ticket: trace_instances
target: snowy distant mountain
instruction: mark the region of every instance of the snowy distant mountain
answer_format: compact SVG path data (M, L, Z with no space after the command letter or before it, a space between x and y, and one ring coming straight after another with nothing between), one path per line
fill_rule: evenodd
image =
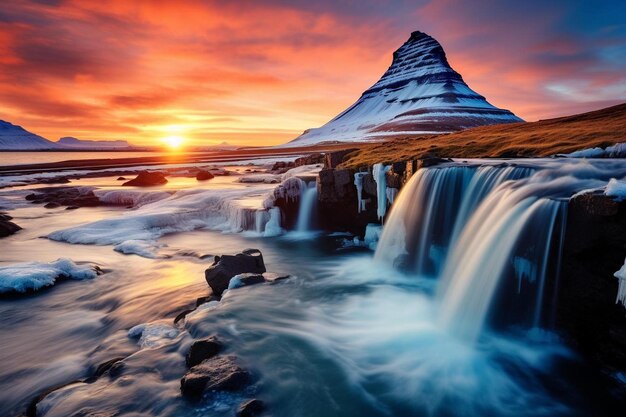
M308 130L294 140L283 146L301 146L333 141L355 141L367 139L381 139L387 136L405 133L443 133L462 130L470 127L523 121L510 111L497 108L487 102L485 98L469 88L460 75L450 67L443 48L434 38L421 32L413 32L410 37L393 55L392 64L379 81L363 93L359 100L322 127Z
M64 148L79 149L91 150L114 149L120 149L131 148L131 145L127 141L123 140L113 140L109 141L105 140L101 141L95 140L84 140L78 139L74 137L61 137L57 143Z
M0 120L0 150L43 150L60 149L59 145L31 132L26 130L20 126L14 125L8 122Z

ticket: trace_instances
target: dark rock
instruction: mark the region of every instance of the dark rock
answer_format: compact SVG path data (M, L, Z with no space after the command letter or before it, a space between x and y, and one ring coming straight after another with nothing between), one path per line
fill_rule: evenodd
M117 181L125 181L126 179L125 177L121 176L117 178Z
M263 401L256 399L252 399L242 403L238 408L236 416L239 417L256 417L262 415L266 409L265 403Z
M14 223L10 221L12 218L6 215L2 215L0 219L0 238L8 236L13 234L22 229L21 227Z
M214 177L214 175L209 172L205 170L199 170L196 175L196 179L199 181L203 181L213 179Z
M223 344L215 336L211 336L205 339L195 341L191 346L186 358L186 363L188 367L196 366L202 362L215 356L223 349Z
M135 178L122 184L122 186L141 186L139 187L153 186L166 184L168 182L164 175L160 172L142 171Z
M216 296L221 297L222 294L228 287L230 279L236 275L247 273L263 274L266 270L261 252L257 249L247 249L236 255L230 255L216 256L213 264L209 268L205 270L205 278L208 284L211 288Z
M50 209L57 208L61 206L59 203L53 202L49 202L43 206L45 207L43 208Z
M320 153L314 153L316 154L311 154L303 157L297 158L294 162L294 166L297 167L305 165L309 165L322 164L325 162L325 155L324 155Z
M626 201L617 202L601 193L592 192L576 196L569 201L565 239L561 264L562 268L559 280L554 286L551 304L555 306L555 326L564 331L570 345L597 364L601 369L626 370L626 311L624 307L615 303L619 280L613 275L623 264L626 251Z
M25 200L29 201L33 201L39 199L37 194L32 193L25 196Z
M452 162L452 159L448 158L432 157L427 157L420 160L420 165L419 167L423 168L430 167L441 164L441 163Z
M66 207L66 210L74 210L80 208L79 206L73 206L69 205L71 206Z
M217 356L206 360L190 369L181 380L181 393L187 398L197 400L201 398L204 392L216 390L219 391L237 391L246 387L250 381L250 374L238 365L235 356Z
M187 309L185 310L184 310L175 317L173 322L175 326L179 321L180 321L184 319L188 314L196 310L194 309Z

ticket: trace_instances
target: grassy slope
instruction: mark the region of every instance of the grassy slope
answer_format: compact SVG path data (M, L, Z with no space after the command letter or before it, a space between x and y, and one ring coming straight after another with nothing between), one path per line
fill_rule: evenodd
M467 158L512 157L538 157L570 152L591 147L605 147L621 142L626 142L626 103L583 114L529 123L517 123L479 127L451 134L423 136L401 136L375 145L362 147L359 151L350 154L342 166L354 168L379 162L387 162L403 161L428 156Z

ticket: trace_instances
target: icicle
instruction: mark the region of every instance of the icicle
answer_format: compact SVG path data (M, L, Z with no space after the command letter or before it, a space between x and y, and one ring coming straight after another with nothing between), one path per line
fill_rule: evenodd
M389 205L392 205L394 202L399 190L397 188L393 188L389 187L386 190L386 195Z
M357 190L358 206L358 211L359 213L365 210L365 202L362 197L363 185L363 177L368 174L360 172L355 174L354 184L355 184Z
M621 302L624 307L626 307L626 259L625 262L621 269L617 271L614 275L619 281L618 291L617 293L616 304Z
M387 206L386 183L386 174L390 167L379 163L373 166L373 176L375 181L377 185L377 212L378 218L382 221L386 213Z

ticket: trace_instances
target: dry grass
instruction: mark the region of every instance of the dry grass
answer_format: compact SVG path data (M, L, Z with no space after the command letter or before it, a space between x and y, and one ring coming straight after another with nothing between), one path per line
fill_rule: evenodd
M528 123L520 123L488 126L475 128L455 133L441 135L396 137L376 145L364 147L348 156L342 165L343 167L354 168L379 162L387 163L415 159L430 156L461 158L518 157L539 157L571 152L582 149L594 147L605 147L621 142L626 142L626 103L597 111L571 116Z

